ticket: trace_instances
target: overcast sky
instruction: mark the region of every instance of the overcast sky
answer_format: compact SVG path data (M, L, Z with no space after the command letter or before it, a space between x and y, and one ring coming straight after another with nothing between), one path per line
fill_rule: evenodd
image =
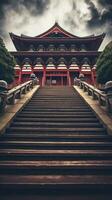
M12 32L18 35L23 34L31 36L35 36L45 31L54 25L55 21L57 21L61 27L75 35L80 36L87 36L93 34L97 35L103 33L101 32L106 32L106 37L100 49L103 49L106 44L112 39L112 0L0 0L0 34L4 40L6 46L10 51L15 49L9 36L9 32Z

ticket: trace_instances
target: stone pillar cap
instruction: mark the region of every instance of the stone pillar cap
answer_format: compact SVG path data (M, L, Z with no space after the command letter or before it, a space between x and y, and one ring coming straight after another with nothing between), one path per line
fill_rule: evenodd
M5 90L3 91L8 90L8 85L6 81L2 80L0 80L0 89Z
M106 81L104 88L105 90L108 89L112 88L112 81L108 81L107 83Z
M30 76L30 78L35 78L36 76L33 72Z
M79 76L79 78L83 78L84 76L84 74L80 73Z

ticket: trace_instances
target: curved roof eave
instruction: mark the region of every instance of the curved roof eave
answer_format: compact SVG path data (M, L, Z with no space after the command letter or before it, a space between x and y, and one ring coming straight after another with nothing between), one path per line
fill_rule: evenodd
M74 37L68 38L57 38L57 39L55 38L49 38L46 37L42 38L36 37L26 36L22 36L24 35L20 36L12 33L9 33L12 40L16 40L17 39L23 41L36 40L34 41L39 40L48 40L46 39L50 40L51 39L58 40L56 39L61 40L59 39L63 39L67 40L65 39L78 40L90 40L101 39L99 38L103 39L104 39L104 38L106 34L104 33L103 33L99 35L94 35L83 37L76 37L72 38Z

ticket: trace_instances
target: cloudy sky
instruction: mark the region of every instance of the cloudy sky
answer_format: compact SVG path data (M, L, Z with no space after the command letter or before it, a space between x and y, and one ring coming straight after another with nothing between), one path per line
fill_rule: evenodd
M9 32L12 32L18 35L23 34L31 36L35 36L45 31L55 24L56 20L59 24L61 26L68 31L78 36L87 36L93 34L97 35L103 33L101 32L106 32L106 37L100 49L103 49L106 44L112 39L112 0L0 0L0 34L4 40L6 47L10 50L14 50L14 47L9 36Z

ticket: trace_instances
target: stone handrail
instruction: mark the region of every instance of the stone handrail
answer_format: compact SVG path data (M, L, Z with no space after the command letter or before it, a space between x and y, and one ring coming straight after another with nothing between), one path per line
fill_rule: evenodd
M98 101L100 106L104 106L105 107L107 112L110 113L112 113L112 93L108 94L107 94L103 91L102 91L87 83L83 81L79 80L77 80L76 86L77 84L80 88L81 90L82 88L85 93L86 91L89 96L92 96L93 100L97 100Z
M5 109L7 105L13 105L15 103L16 99L20 99L23 94L26 94L26 92L33 88L36 83L34 80L32 80L27 82L26 82L12 89L7 92L4 92L0 93L0 112L1 114L5 112Z

